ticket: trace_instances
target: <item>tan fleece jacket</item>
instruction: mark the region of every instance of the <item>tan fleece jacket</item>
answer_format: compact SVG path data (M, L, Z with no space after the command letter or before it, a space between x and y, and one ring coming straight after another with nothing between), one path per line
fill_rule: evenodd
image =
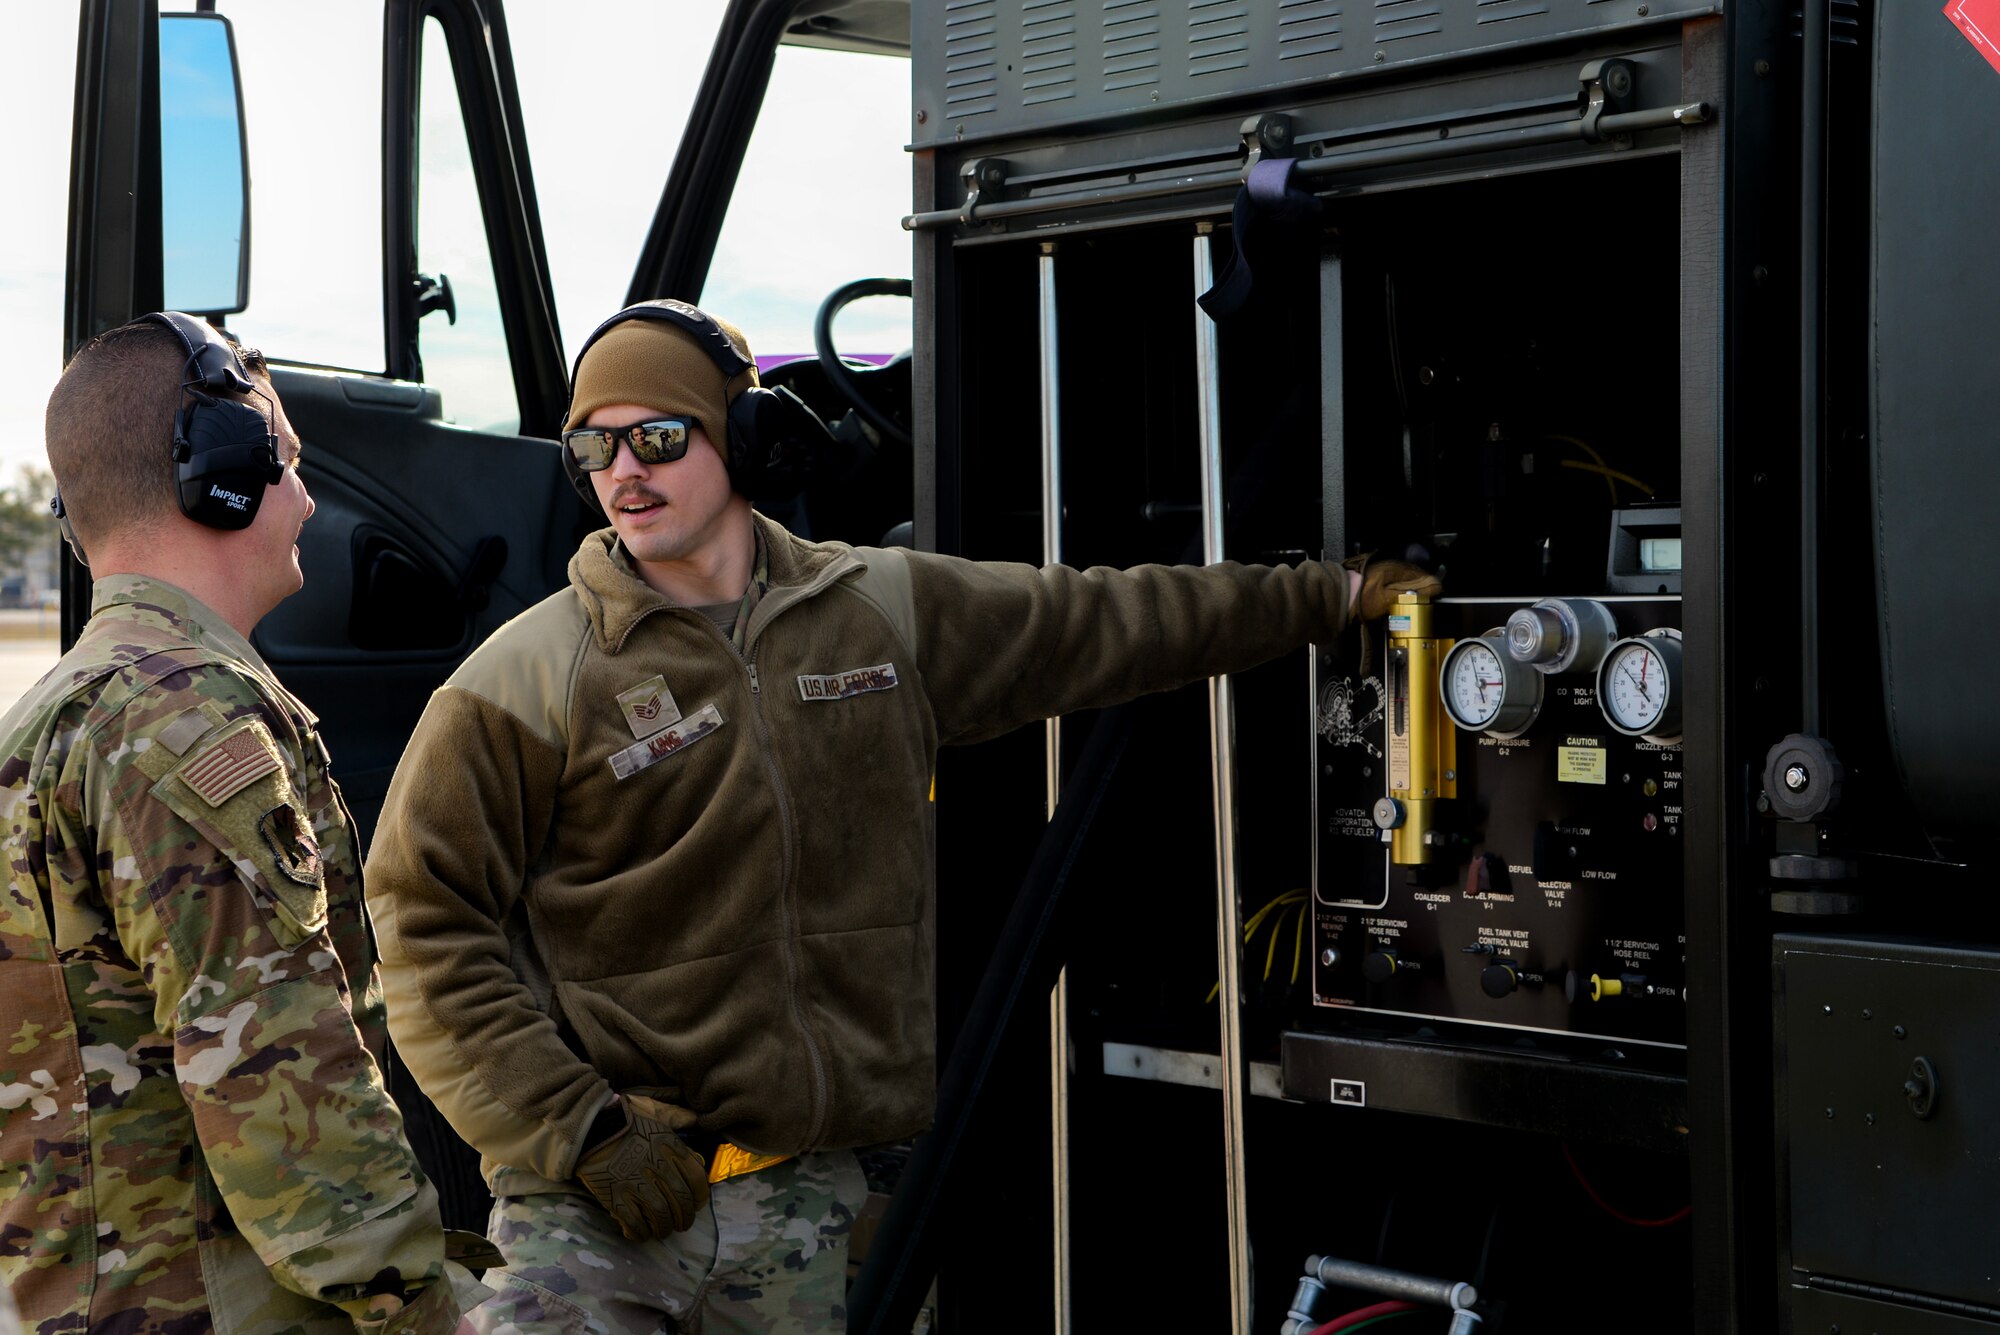
M570 566L571 585L503 627L434 695L395 774L367 868L367 899L379 933L392 1036L422 1087L496 1173L511 1166L510 1191L570 1179L585 1131L613 1089L647 1088L698 1113L700 1129L760 1152L785 1153L877 1143L926 1127L934 1099L933 822L928 792L938 746L987 739L1032 720L1112 703L1258 664L1345 625L1346 576L1337 566L1050 569L801 541L760 517L772 584L752 613L741 655L700 612L670 604L635 577L609 528L586 539Z

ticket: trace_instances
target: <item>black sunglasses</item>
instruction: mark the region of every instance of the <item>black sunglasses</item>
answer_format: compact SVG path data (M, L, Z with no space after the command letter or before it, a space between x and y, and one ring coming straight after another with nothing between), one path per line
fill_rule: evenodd
M612 465L619 443L628 444L639 463L650 465L677 461L685 455L692 433L699 428L699 421L692 417L674 417L612 428L586 427L564 432L561 439L579 470L586 472L602 471Z

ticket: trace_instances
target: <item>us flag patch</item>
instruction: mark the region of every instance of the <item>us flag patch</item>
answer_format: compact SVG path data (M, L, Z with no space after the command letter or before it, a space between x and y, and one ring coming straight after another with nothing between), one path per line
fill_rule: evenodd
M254 726L230 735L199 753L184 765L179 774L180 779L211 806L218 806L253 781L278 768L281 761L260 728Z
M895 688L899 683L896 667L891 663L877 665L829 675L799 675L797 679L802 701L845 699L858 694Z

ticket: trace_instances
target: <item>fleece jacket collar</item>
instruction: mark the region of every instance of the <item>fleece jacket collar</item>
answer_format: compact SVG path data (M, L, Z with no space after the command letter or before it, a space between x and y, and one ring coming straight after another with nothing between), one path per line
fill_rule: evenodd
M652 613L677 606L639 578L614 528L608 527L586 536L568 568L569 578L586 611L598 648L608 654L618 654L635 626ZM790 606L851 573L865 569L865 563L848 548L807 543L760 514L752 515L769 557L770 587L753 610L745 638L745 653L765 625Z

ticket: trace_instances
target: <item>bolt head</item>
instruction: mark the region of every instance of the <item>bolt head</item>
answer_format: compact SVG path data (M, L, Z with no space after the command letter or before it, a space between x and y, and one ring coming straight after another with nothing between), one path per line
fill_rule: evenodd
M1784 774L1784 782L1788 790L1794 793L1803 792L1810 784L1810 774L1803 765L1795 764L1788 767Z
M927 120L927 111L920 108L915 113L915 121L919 124L924 124Z

